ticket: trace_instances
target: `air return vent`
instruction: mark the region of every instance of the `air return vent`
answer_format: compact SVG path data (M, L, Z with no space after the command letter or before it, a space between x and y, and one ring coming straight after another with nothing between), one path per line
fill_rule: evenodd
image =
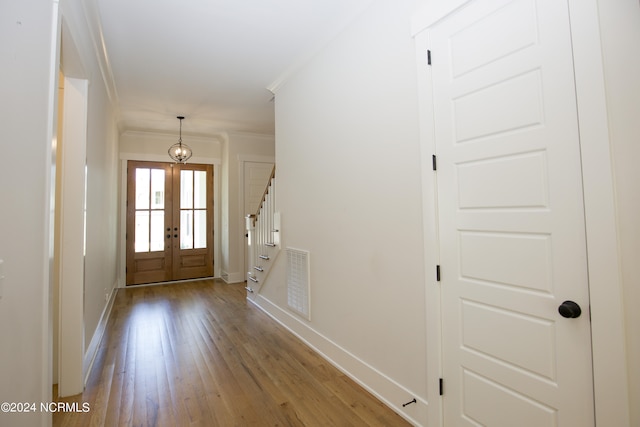
M287 283L288 305L292 310L308 320L310 320L309 305L310 292L309 291L309 252L291 248L287 248Z

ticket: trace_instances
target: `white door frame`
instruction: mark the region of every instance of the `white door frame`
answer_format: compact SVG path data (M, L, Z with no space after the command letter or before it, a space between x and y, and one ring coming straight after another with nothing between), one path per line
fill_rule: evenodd
M597 425L630 426L629 409L629 392L624 330L624 310L621 278L619 268L619 251L617 241L613 161L611 157L603 65L599 26L598 5L596 0L568 0L571 20L581 152L583 171L583 181L591 308L594 374L594 393Z
M591 306L595 409L597 425L629 426L628 374L625 347L622 283L619 271L613 169L610 146L597 0L568 0L570 11L581 152L588 260L589 286ZM434 131L431 121L433 106L431 89L426 74L426 50L428 46L428 28L470 0L459 0L455 2L433 2L416 14L413 23L414 37L426 29L426 33L416 38L416 42L421 108L421 140L422 156L426 278L435 278L435 265L439 264L435 183L431 156L435 149ZM436 283L427 283L426 298L427 348L441 349L440 291ZM427 399L432 406L428 418L430 426L442 425L442 408L438 396L438 374L442 372L442 355L438 349L428 354L427 369L429 373Z
M255 155L238 155L238 213L241 214L244 212L245 187L244 176L245 163L249 162L258 163L270 163L275 164L275 157L271 156ZM242 281L246 281L247 269L247 256L246 251L247 241L243 237L241 247L239 248L238 255L241 256L241 265L244 271L243 272ZM239 224L238 235L245 236L245 222L244 218L240 218ZM230 280L230 284L235 281Z
M84 257L85 209L87 110L88 80L64 77L64 100L62 134L61 195L59 252L60 256L59 299L59 323L58 394L63 397L77 394L84 390L84 373L83 360L85 348L84 341Z
M51 274L58 273L51 283L57 282L57 286L52 286L49 292L57 292L57 298L52 300L57 304L54 310L57 315L51 328L57 336L57 354L52 358L57 368L58 395L61 397L74 395L83 391L89 366L85 362L84 297L85 216L86 182L86 164L89 82L74 38L64 16L59 16L57 32L61 49L58 64L63 73L62 110L56 113L61 116L59 123L58 135L62 139L56 146L56 151L60 151L58 158L60 163L55 166L60 177L59 187L54 186L52 191L56 194L55 203L59 203L55 210L58 217L58 226L54 231L58 246L53 261L58 268L51 268Z

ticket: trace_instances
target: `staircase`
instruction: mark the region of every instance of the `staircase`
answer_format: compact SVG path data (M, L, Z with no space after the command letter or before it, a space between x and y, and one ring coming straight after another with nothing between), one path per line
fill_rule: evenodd
M247 241L249 262L249 270L247 273L247 285L245 288L248 293L248 297L258 293L261 286L268 274L280 250L280 226L279 213L275 212L275 166L274 166L268 183L258 210L255 214L247 215L246 220L246 226L248 237Z

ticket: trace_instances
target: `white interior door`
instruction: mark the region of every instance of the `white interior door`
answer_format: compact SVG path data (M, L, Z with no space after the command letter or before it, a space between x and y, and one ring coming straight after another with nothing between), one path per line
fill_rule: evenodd
M429 32L433 63L432 70L437 168L441 272L444 398L444 423L448 426L593 426L594 420L588 286L580 157L568 8L565 1L557 0L475 0L435 25ZM564 318L558 308L568 299L583 309L578 318Z

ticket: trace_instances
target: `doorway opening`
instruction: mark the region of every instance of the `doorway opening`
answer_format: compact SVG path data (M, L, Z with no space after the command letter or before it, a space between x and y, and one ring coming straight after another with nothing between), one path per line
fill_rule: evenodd
M126 268L126 285L133 285L209 277L213 276L214 257L213 242L213 166L201 164L179 164L159 162L129 161L127 167Z

